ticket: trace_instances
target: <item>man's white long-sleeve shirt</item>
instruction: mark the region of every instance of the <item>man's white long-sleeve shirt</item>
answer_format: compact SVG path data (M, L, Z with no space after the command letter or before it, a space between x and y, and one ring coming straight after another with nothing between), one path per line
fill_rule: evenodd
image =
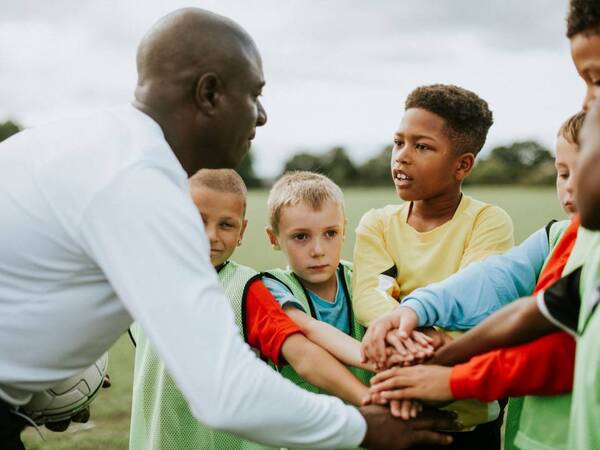
M310 394L293 385L261 362L240 338L224 294L209 259L209 248L201 220L189 196L186 174L167 143L158 124L131 105L24 131L0 144L0 380L0 398L19 406L27 402L33 392L42 390L92 364L129 326L133 317L141 325L189 403L196 417L210 426L233 432L252 440L275 446L350 447L360 444L367 427L358 411L335 398Z

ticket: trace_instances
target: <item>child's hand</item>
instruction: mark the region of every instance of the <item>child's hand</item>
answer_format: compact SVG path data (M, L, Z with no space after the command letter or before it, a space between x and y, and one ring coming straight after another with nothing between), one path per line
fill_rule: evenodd
M386 337L389 331L395 330L401 338L410 336L418 324L418 319L415 312L411 309L407 307L399 306L398 308L374 322L369 326L361 344L361 360L364 362L369 361L374 361L378 368L382 369L386 367L387 354L386 351Z
M430 338L430 343L434 350L446 345L453 341L453 338L449 335L442 331L433 327L427 327L423 328L420 327L418 331Z
M412 418L416 418L423 409L423 406L420 402L412 400L391 400L390 403L390 409L392 416L400 418L404 420L408 420Z
M395 365L413 365L422 362L433 355L434 350L433 339L427 335L418 331L413 331L409 337L400 337L397 330L391 330L386 336L386 343L389 345L388 352L390 347L395 350L395 354L389 355L386 366L389 368Z
M427 366L420 365L418 366L402 368L396 367L379 373L372 378L370 391L371 397L379 403L395 400L417 399L425 401L444 402L454 400L450 387L450 374L452 369L448 367L436 366L431 365Z

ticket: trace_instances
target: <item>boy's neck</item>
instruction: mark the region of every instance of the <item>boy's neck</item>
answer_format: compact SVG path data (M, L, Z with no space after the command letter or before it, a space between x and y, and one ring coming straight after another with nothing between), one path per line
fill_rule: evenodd
M303 279L300 280L304 288L312 292L322 299L331 302L335 302L337 291L337 268L336 271L330 279L326 281L319 283L311 283Z
M456 212L462 198L462 193L460 189L460 185L451 191L430 199L411 202L407 219L407 223L416 230L420 232L424 232L429 231L451 220Z

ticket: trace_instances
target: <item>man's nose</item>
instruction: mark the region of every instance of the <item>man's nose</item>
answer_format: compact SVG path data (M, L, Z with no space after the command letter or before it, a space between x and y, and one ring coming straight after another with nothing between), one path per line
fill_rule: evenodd
M256 125L258 126L262 126L266 124L267 120L267 114L261 102L259 100L258 102L258 112Z

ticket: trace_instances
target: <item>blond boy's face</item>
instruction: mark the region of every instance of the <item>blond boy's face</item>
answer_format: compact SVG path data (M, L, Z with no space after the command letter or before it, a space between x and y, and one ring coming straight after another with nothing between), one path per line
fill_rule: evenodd
M586 94L583 103L583 109L586 111L590 103L596 99L600 99L600 35L596 34L588 35L580 33L571 38L570 42L572 59L580 76L586 84Z
M282 250L287 256L289 265L294 272L305 284L309 288L329 282L335 277L337 268L339 264L344 236L345 218L341 206L335 201L326 201L319 210L315 210L310 206L302 202L297 205L284 207L280 213L279 232L277 236L269 227L267 231L271 243Z
M577 145L568 141L562 135L557 138L555 166L557 171L556 185L559 200L563 209L570 218L577 212L575 204L575 185L574 181L575 177L575 173L579 150Z
M203 186L199 187L194 186L191 190L192 198L202 218L207 236L210 243L210 257L212 265L216 267L229 259L241 241L248 222L244 217L245 199L239 194L217 191Z

